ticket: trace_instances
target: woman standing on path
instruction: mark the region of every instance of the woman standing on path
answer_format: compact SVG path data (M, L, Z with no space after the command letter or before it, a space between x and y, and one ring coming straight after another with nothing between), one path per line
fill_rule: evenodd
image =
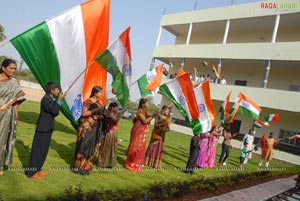
M18 122L18 105L24 100L25 100L24 96L25 94L22 90L17 81L13 78L12 78L16 71L17 66L16 61L10 59L6 59L1 63L0 76L0 136L0 176L3 176L4 165L8 165L12 163L12 154L16 139L16 129Z

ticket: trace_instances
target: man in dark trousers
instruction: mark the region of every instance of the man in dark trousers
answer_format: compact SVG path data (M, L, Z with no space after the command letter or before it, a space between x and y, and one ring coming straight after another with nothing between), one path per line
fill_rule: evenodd
M190 149L190 153L189 157L185 171L185 173L190 174L192 175L194 172L199 151L200 146L199 145L199 135L201 134L196 134L191 138Z
M59 113L62 104L62 100L67 94L60 93L58 84L54 82L48 82L46 85L46 93L41 101L40 112L37 122L35 133L33 140L30 158L28 166L26 169L26 175L31 178L37 179L41 179L47 176L46 172L42 171L42 167L46 159L48 152L50 146L51 138L53 131L55 118Z

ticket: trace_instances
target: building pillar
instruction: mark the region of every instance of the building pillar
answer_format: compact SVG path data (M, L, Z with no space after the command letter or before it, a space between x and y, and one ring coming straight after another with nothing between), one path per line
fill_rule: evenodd
M189 29L186 41L186 45L188 45L190 43L190 39L193 25L194 24L190 23Z
M228 19L226 23L226 25L223 38L223 44L226 44L227 43L227 39L230 25L230 19ZM222 60L220 57L219 61L218 66L217 72L218 70L218 75L220 76L221 70L222 70L221 68L222 64ZM215 83L219 83L218 82L220 78L219 76L218 78L217 76Z
M271 60L268 60L267 63L265 70L263 83L262 86L263 88L267 88L267 85L269 74L271 62Z
M276 41L277 34L280 20L280 15L278 14L277 13L276 17L273 31L271 43L275 43ZM265 68L264 79L262 85L263 88L267 88L267 86L269 75L270 70L271 60L269 60L268 59L267 64Z
M183 58L180 64L180 68L183 69L184 67L185 62L185 58Z

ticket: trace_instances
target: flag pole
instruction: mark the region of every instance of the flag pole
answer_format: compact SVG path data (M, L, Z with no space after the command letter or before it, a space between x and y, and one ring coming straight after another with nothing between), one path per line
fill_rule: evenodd
M82 74L88 70L93 63L94 65L95 60L93 60L83 71L79 73L79 74L70 85L64 93L67 93L78 80L82 75Z

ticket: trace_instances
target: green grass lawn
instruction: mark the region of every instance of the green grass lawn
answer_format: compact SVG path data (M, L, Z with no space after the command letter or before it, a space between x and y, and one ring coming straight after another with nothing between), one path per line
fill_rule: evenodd
M181 171L186 165L189 149L190 137L173 131L167 133L162 168L161 170L146 169L142 174L133 173L123 168L124 163L126 158L125 153L129 142L130 130L132 126L132 122L128 120L122 119L120 125L118 135L123 138L128 139L128 142L120 142L118 147L117 166L117 170L100 170L95 166L90 176L83 176L70 172L69 168L73 161L73 157L75 148L76 132L68 121L61 113L56 119L55 127L48 156L43 168L49 175L44 179L40 180L30 179L25 176L24 171L29 159L31 146L37 119L39 112L39 104L30 102L24 102L19 109L19 121L16 145L14 152L14 162L8 168L0 179L0 193L4 200L44 200L48 196L63 194L65 189L70 186L75 187L80 185L84 192L104 190L110 190L115 191L127 189L133 192L142 192L152 184L164 181L168 182L178 180L191 180L202 175L206 178L215 177L221 177L230 174L242 173L235 168L239 166L239 150L232 150L227 165L227 169L212 169L198 170L193 176L185 174ZM242 172L247 172L260 171L257 167L259 160L259 156L254 156ZM288 164L273 160L270 164L270 167L282 168L286 170L296 171L296 167L292 166ZM218 147L216 160L218 160L221 150L220 144ZM148 143L150 137L151 129L148 136Z

